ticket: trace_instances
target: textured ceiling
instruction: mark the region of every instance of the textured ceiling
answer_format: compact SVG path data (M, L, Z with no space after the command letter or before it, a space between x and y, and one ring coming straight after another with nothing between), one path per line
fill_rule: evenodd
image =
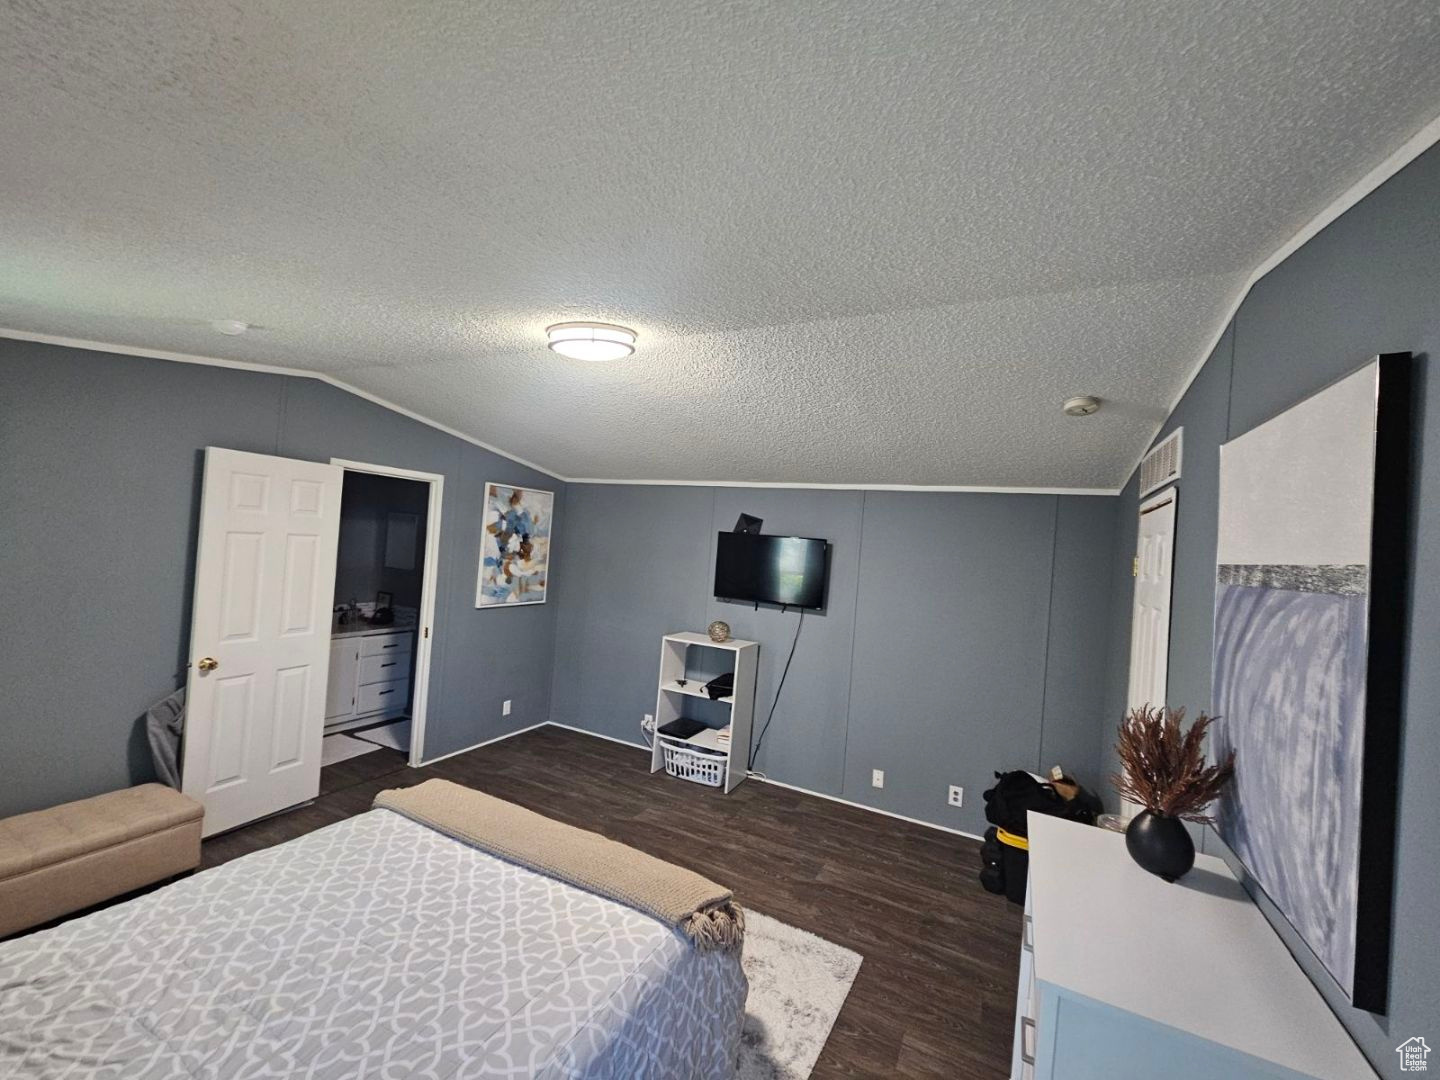
M1440 15L1433 0L1044 3L811 2L403 3L11 2L0 13L0 327L321 371L569 477L968 485L1111 487L1121 482L1250 272L1344 189L1440 111ZM543 327L570 318L611 318L641 331L637 355L609 366L564 360L543 348ZM1097 393L1113 404L1088 421L1062 417L1058 403L1072 393ZM244 338L219 337L207 324L226 317L256 325Z

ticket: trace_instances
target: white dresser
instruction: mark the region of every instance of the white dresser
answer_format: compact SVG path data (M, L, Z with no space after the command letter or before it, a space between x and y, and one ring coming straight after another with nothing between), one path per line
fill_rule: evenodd
M325 730L329 732L360 726L404 714L408 706L411 668L415 645L414 628L376 627L336 628L332 637L326 704Z
M1012 1070L1012 1080L1246 1080L1373 1080L1376 1074L1225 863L1216 857L1198 855L1194 871L1171 885L1135 866L1121 834L1032 813L1029 817L1030 865Z

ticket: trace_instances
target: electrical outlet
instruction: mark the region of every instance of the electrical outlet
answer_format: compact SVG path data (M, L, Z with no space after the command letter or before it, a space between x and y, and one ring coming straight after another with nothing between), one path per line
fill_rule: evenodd
M512 704L511 699L505 699L502 704L502 716L508 716L511 714Z
M884 788L884 771L879 769L874 769L872 772L872 787L877 788Z
M961 807L963 804L963 787L954 785L950 785L948 793L948 805L955 807Z

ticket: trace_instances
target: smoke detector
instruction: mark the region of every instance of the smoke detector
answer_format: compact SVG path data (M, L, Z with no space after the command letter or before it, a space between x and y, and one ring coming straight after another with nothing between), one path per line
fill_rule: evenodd
M1087 395L1079 395L1067 399L1063 404L1062 409L1067 416L1082 417L1091 415L1098 411L1101 406L1101 401L1098 397Z
M237 336L245 333L249 327L246 322L234 319L223 319L211 322L212 328L219 333L228 336Z

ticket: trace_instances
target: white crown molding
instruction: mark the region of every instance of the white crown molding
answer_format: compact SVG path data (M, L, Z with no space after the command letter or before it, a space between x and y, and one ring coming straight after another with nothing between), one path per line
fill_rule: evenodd
M601 479L568 477L343 381L327 373L281 365L233 360L0 327L0 337L115 354L317 380L327 384L567 484L638 486L678 486L815 490L886 491L914 492L1115 496L1120 489L1042 487L964 486L885 484L842 484L745 481Z
M961 493L1114 496L1119 495L1121 488L1105 488L1028 487L1018 486L871 484L748 481L615 479L586 478L567 478L566 483L573 484L630 486L669 486L723 488L912 492L919 493Z
M0 338L5 338L123 355L317 380L471 444L562 482L566 482L566 478L547 468L471 436L322 372L279 365L231 360L208 356L88 340L0 327Z
M1166 414L1145 444L1131 469L1121 481L1121 491L1138 469L1160 433L1208 361L1247 297L1257 283L1327 227L1440 140L1440 115L1417 131L1391 154L1322 210L1253 271L1236 295L1211 338L1166 410Z
M1246 298L1259 281L1330 224L1440 140L1440 115L1418 130L1395 151L1321 211L1253 271L1233 299L1218 326L1150 436L1117 488L1093 488L805 483L697 480L636 480L568 477L321 372L278 365L246 362L32 332L0 327L0 337L109 353L315 379L567 484L634 486L679 486L777 489L1112 496L1119 495L1209 359Z

